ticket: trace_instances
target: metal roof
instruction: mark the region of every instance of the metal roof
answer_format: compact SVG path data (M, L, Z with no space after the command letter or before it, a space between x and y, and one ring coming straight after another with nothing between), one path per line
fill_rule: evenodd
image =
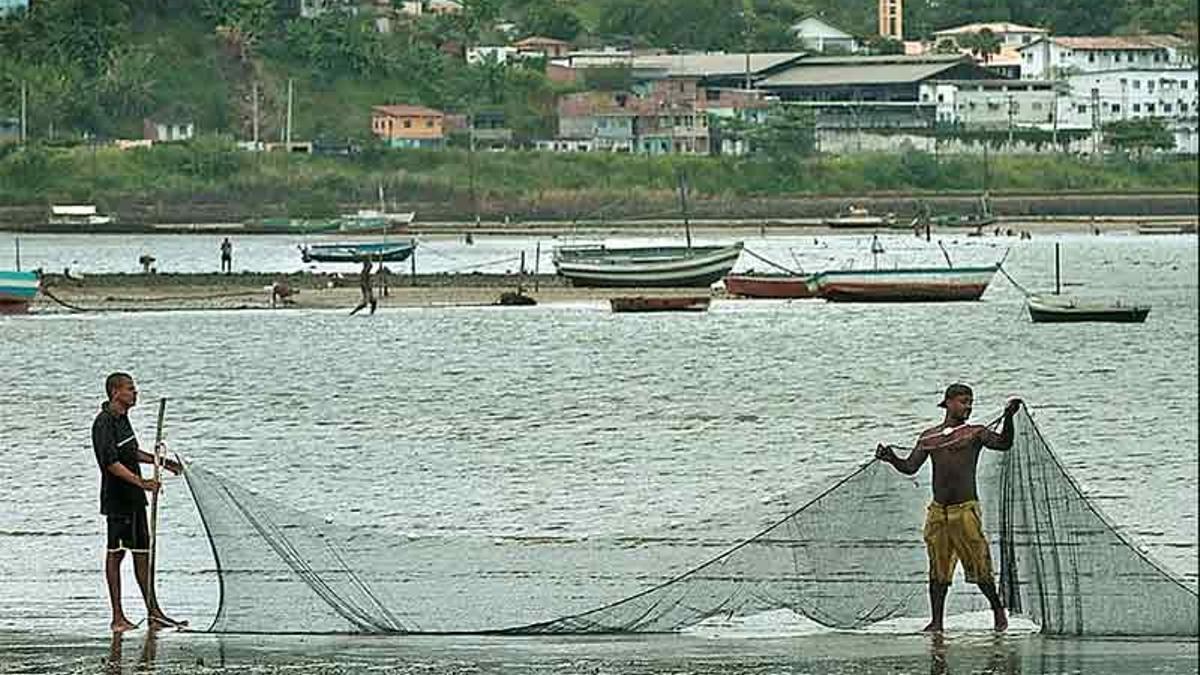
M882 63L860 63L816 64L817 59L806 60L785 71L759 81L760 87L789 87L913 83L929 79L963 64L971 64L969 59L955 58L951 60L925 61L910 63L886 62Z
M651 55L634 57L631 64L634 69L664 70L667 77L704 77L733 76L745 73L747 55L743 53L699 53L693 54ZM759 73L787 64L804 56L805 52L770 52L766 53L749 53L751 74Z

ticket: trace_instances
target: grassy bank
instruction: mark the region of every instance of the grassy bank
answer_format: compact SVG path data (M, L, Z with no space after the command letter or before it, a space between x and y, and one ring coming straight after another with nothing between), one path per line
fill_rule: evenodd
M941 194L971 195L986 186L995 195L1081 193L1194 193L1199 176L1195 159L1162 158L1138 163L1124 159L1090 160L1067 156L1000 156L985 163L979 156L912 154L899 155L867 154L810 158L781 163L733 157L654 157L591 153L573 155L529 152L479 153L472 156L464 151L391 151L371 147L352 157L248 153L235 150L227 140L209 137L184 144L127 150L90 146L10 148L0 156L0 206L45 208L49 203L94 203L111 213L134 209L131 205L194 204L199 212L214 204L238 219L277 215L317 217L334 215L351 206L375 204L380 185L395 208L416 208L425 216L469 219L473 213L549 218L652 217L677 214L676 171L687 171L693 201L702 213L708 204L744 204L813 197L845 198L884 193L910 197Z

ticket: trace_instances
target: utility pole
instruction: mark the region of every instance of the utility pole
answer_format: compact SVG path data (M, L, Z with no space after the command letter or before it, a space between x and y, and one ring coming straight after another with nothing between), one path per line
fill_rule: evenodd
M287 152L291 151L292 134L293 96L293 79L289 77L287 92L287 105L285 129L285 143Z
M22 80L20 94L20 143L23 148L27 141L27 86L26 81Z
M1008 140L1009 150L1011 153L1014 140L1014 126L1015 106L1016 104L1013 96L1011 93L1007 96L1008 102Z
M1099 90L1094 87L1091 92L1092 133L1093 156L1098 158L1099 152L1100 124Z
M259 132L259 105L258 84L255 79L252 86L252 139L255 150L258 150Z
M1059 96L1059 90L1058 83L1054 82L1052 91L1053 93L1053 98L1051 114L1052 132L1052 144L1057 148L1058 144Z

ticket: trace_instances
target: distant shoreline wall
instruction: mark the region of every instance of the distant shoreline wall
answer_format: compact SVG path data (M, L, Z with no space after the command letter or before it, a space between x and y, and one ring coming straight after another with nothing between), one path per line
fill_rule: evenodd
M746 225L758 221L800 221L832 216L852 203L879 213L893 212L900 218L912 218L921 203L937 214L973 212L979 200L976 194L905 194L887 193L858 196L807 196L748 198L723 197L692 200L689 204L689 217L719 227L722 220L734 225ZM102 227L52 227L47 224L47 205L0 206L0 230L36 232L156 232L155 224L243 223L260 217L286 215L286 205L253 205L241 202L186 200L169 201L108 200L105 213L116 216L116 223ZM518 228L522 222L539 221L568 225L582 220L591 223L677 221L680 217L677 199L670 193L613 201L594 195L558 193L552 197L488 201L479 205L479 216L491 229ZM1162 217L1195 218L1200 211L1200 194L1172 192L1168 193L1105 194L1085 193L1055 194L1000 194L990 197L991 208L998 217L1011 219L1096 218L1126 217L1131 219ZM476 221L469 203L398 203L400 209L417 211L417 225L468 225ZM369 204L338 204L339 213L373 206Z

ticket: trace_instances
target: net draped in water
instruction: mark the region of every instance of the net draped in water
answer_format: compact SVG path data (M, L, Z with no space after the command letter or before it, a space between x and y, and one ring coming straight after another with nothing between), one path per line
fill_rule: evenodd
M859 628L887 619L928 616L928 568L922 536L924 508L929 499L928 479L903 476L890 466L873 460L819 494L789 496L790 514L763 530L757 517L730 513L686 535L576 539L394 536L370 526L347 526L317 518L251 492L193 462L185 473L215 554L222 592L213 632L284 633L576 633L670 631L782 609L831 628ZM1000 591L1011 612L1027 616L1049 635L1197 635L1197 594L1138 550L1088 501L1057 459L1024 409L1016 416L1014 446L1007 452L983 451L978 472L979 493ZM987 608L970 586L951 595L954 611Z

